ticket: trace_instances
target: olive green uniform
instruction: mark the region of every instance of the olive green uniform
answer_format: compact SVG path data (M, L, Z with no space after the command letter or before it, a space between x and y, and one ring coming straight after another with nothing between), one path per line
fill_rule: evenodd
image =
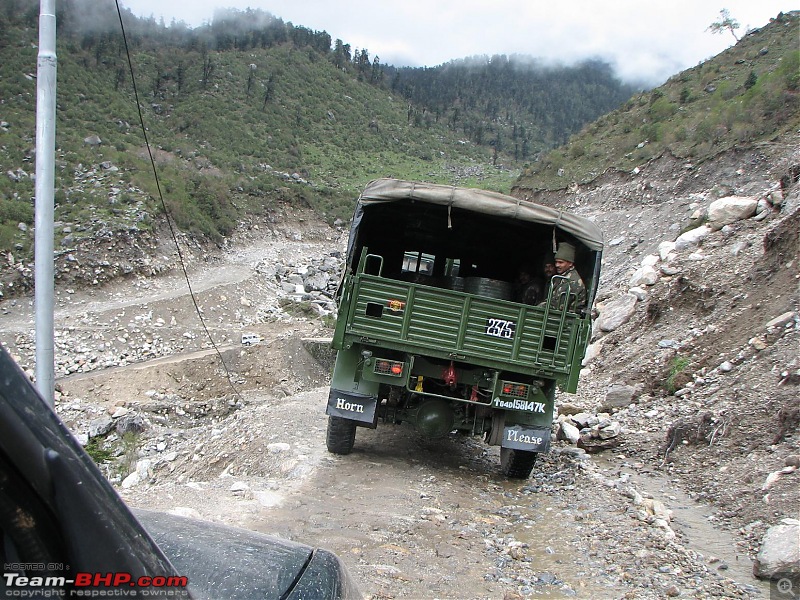
M567 309L570 312L576 312L586 308L587 294L585 286L580 276L573 266L571 268L553 280L552 305L559 310L563 308L566 295L569 292L569 298Z

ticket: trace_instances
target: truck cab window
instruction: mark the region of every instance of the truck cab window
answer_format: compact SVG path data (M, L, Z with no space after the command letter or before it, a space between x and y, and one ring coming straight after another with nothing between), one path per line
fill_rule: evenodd
M405 251L403 260L402 269L402 273L412 273L431 276L433 272L435 257L434 255L418 251Z

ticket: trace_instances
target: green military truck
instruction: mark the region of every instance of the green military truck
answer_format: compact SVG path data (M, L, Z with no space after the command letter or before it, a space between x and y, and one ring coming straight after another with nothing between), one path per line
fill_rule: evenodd
M344 276L338 292L339 312L332 344L337 353L327 405L327 450L337 454L349 454L354 447L357 428L409 422L424 436L435 439L454 431L483 436L488 444L501 446L501 470L507 477L528 478L538 453L549 451L556 387L574 394L591 330L590 308L598 286L603 243L600 229L588 219L494 192L384 178L369 183L357 201L348 243ZM514 280L525 265L538 264L562 241L576 248L574 264L586 287L586 307L576 307L552 295L558 274L544 286L544 299L535 305L519 303L514 295Z

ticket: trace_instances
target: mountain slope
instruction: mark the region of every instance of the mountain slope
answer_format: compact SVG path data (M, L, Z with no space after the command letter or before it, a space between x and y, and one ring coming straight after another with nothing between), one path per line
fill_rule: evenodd
M570 403L585 411L608 411L622 424L623 440L616 453L604 457L610 468L666 489L674 486L698 502L712 506L714 523L738 534L738 551L754 557L768 528L797 513L797 457L800 452L800 415L797 404L800 364L796 350L800 345L800 138L796 63L799 13L790 13L744 38L736 47L689 72L676 75L640 106L633 105L601 119L554 153L564 162L538 165L520 178L514 194L591 218L602 228L606 241L593 337L576 397L560 396L564 412ZM749 115L752 119L730 119L719 137L706 139L698 133L690 147L676 137L632 147L626 140L645 139L639 127L626 132L626 127L645 118L660 99L669 98L700 73L716 73L705 94L660 124L668 132L711 123L718 128L717 114ZM749 205L748 213L720 222L717 209L725 203ZM743 84L754 69L763 86ZM581 147L603 152L591 162ZM727 83L736 94L715 98ZM751 127L745 140L738 136L745 127Z
M529 197L537 191L566 188L574 183L586 184L607 171L626 173L666 154L693 163L705 161L725 151L746 148L796 129L800 123L800 11L780 14L767 25L746 35L733 47L693 68L677 74L660 87L632 98L623 106L588 125L565 145L551 152L525 170L514 188Z
M492 70L484 71L479 89L466 67L425 71L426 82L438 81L438 89L450 87L452 73L460 73L466 84L458 86L459 98L404 96L414 70L404 70L405 83L396 89L389 84L391 68L371 59L365 50L351 55L349 46L325 33L286 23L270 14L255 10L221 12L211 24L193 30L176 23L169 27L122 12L120 20L112 5L71 0L57 3L58 74L56 128L56 218L69 229L67 245L107 229L147 232L158 223L165 208L180 230L221 244L243 219L264 214L279 201L312 206L327 222L349 219L357 192L372 178L388 176L477 186L508 192L519 172L521 162L627 98L630 93L602 64L547 70L547 103L563 108L544 119L535 85L541 70L518 69L501 77ZM0 0L0 93L4 108L0 157L8 175L0 178L0 248L26 261L31 255L36 81L38 1L32 0ZM511 77L530 92L535 110L517 101L508 104L501 93ZM454 121L451 104L461 102L460 119ZM153 152L158 180L149 161Z

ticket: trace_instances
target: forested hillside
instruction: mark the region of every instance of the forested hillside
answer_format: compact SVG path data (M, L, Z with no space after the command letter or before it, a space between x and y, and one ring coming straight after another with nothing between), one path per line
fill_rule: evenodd
M619 82L608 64L595 60L588 60L575 66L558 68L545 66L530 57L498 55L455 60L441 66L429 69L404 68L392 71L391 89L398 91L412 103L414 117L417 123L443 122L450 129L463 131L467 138L480 145L490 145L499 152L512 155L515 161L528 161L541 150L562 144L586 123L618 107L635 93L635 87Z
M432 69L395 69L363 49L261 11L221 11L211 24L191 30L182 23L167 24L137 18L125 9L119 16L113 3L66 0L57 2L58 72L56 130L56 219L69 229L71 242L95 235L98 230L149 230L165 207L180 228L218 241L231 232L246 213L264 211L278 200L308 204L329 221L349 218L356 193L371 178L389 176L477 186L508 192L524 164L629 97L630 91L602 63L547 69L516 57L458 61ZM0 178L0 250L13 250L18 258L30 256L33 218L36 81L39 3L35 0L0 0L0 97L3 103L0 156L6 175ZM156 165L156 179L140 121L139 109Z

